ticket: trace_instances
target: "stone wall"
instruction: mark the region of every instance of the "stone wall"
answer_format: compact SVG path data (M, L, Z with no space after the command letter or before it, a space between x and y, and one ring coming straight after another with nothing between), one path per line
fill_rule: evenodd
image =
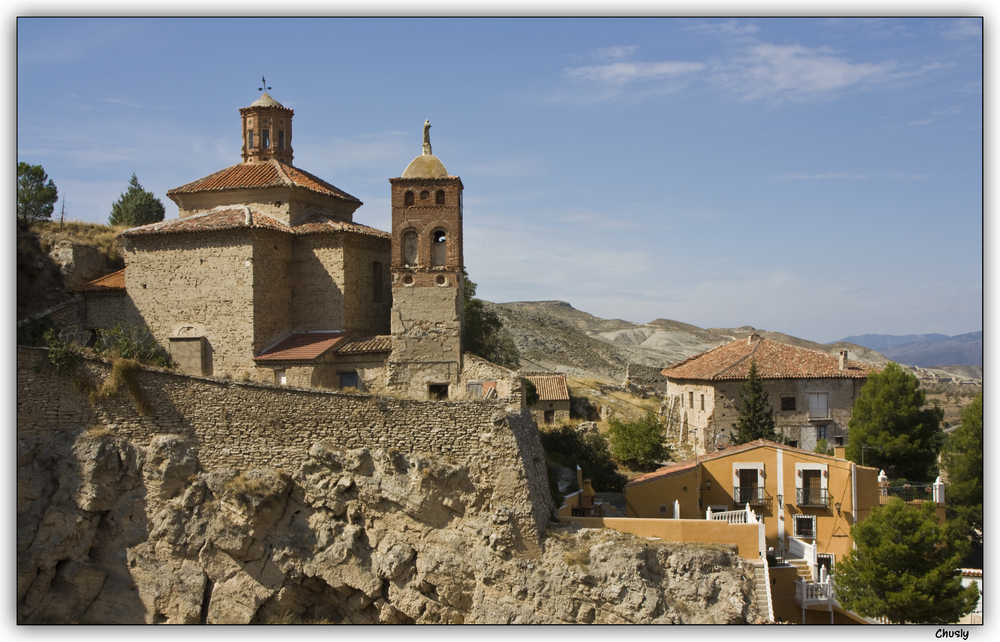
M390 333L390 314L392 306L391 279L389 262L391 254L391 241L387 238L364 237L359 235L350 235L344 249L345 264L344 268L345 328L357 335L384 335ZM374 268L375 262L380 267ZM377 277L379 282L375 283Z
M345 260L344 235L305 235L295 239L291 266L292 280L291 285L292 315L295 320L295 331L331 331L345 329L344 311L346 302L344 289L345 277Z
M639 390L646 389L661 396L667 396L667 380L666 376L662 374L662 368L629 363L626 368L626 386L630 385L638 387Z
M69 376L55 372L44 349L18 347L17 427L20 438L56 438L63 434L69 439L86 428L106 426L142 448L158 435L175 434L188 440L202 467L207 470L229 467L244 471L260 467L295 470L306 460L310 447L321 441L333 449L394 449L404 453L427 453L453 458L473 471L475 484L489 494L492 509L508 511L522 541L536 541L554 508L548 489L544 455L535 425L521 406L520 394L501 401L432 402L289 388L186 376L163 371L143 370L133 375L152 411L143 417L126 391L97 403L80 393ZM111 370L108 363L85 358L77 373L99 386Z

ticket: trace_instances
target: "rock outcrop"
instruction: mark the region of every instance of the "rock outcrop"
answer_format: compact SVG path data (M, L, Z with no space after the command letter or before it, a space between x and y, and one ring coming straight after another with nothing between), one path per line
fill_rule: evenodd
M394 623L734 623L755 621L752 567L730 550L649 541L614 531L552 525L536 548L519 546L509 513L490 504L488 490L477 487L465 466L445 456L400 453L393 450L339 450L323 442L314 443L298 470L202 470L193 447L178 435L159 435L141 449L109 428L80 431L67 439L21 438L18 443L18 551L17 606L19 622L172 623L274 623L297 622Z

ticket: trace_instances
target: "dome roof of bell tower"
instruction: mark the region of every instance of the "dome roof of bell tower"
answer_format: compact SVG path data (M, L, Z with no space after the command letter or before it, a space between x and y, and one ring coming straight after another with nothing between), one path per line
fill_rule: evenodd
M261 97L250 105L252 107L274 107L285 108L280 103L272 98L269 94L265 92Z
M412 160L402 174L402 178L431 178L436 179L449 177L448 173L442 162L436 156L429 154L422 154Z

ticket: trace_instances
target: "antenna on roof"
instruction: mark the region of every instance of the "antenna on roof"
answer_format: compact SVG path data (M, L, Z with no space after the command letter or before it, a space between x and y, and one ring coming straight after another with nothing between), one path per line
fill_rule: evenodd
M262 76L262 87L257 90L261 91L265 91L271 89L271 87L267 86L264 76Z

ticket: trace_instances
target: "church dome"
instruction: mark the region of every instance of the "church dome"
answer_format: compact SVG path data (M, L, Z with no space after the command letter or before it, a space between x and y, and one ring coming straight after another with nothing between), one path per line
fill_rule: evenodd
M402 178L431 178L436 179L449 177L448 173L443 164L436 156L429 154L422 154L411 161L402 174Z
M269 94L265 92L258 100L251 104L251 107L276 107L283 108L283 106L277 101L272 98Z

